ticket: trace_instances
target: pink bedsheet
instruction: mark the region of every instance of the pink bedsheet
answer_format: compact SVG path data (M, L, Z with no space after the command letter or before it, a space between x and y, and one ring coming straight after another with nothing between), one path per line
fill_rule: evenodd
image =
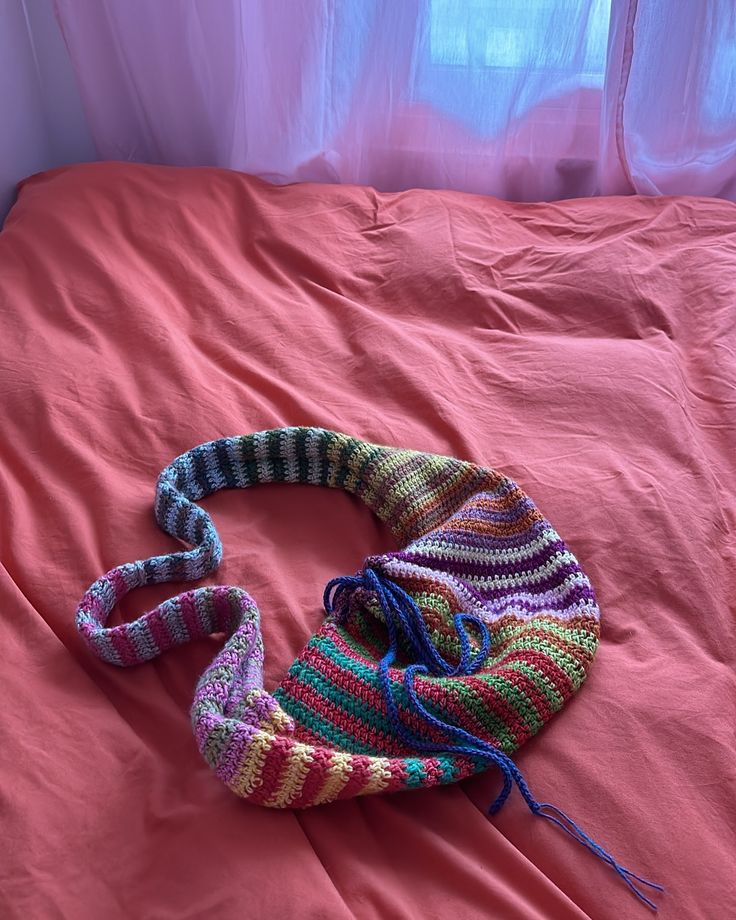
M2 639L0 913L4 918L377 918L622 918L648 915L609 869L526 809L517 793L492 823L482 811L500 786L496 771L449 788L351 801L296 814L249 807L222 788L197 753L187 719L194 683L217 646L215 639L173 651L154 663L123 672L91 658L74 630L75 605L89 583L110 566L174 548L152 519L156 475L175 455L207 439L281 425L316 424L380 442L457 455L496 467L518 479L569 543L597 587L603 618L602 646L581 694L515 758L536 794L563 807L626 864L666 885L661 918L735 918L736 784L733 532L736 506L736 207L723 201L629 198L526 205L433 190L381 195L367 188L306 185L276 188L230 171L99 164L53 171L27 180L0 236L0 561L0 634ZM321 617L320 594L328 578L356 571L365 555L393 544L387 531L352 497L306 486L272 486L207 498L226 554L215 581L246 585L262 608L269 687L274 686ZM164 585L135 592L122 606L130 618L177 589Z

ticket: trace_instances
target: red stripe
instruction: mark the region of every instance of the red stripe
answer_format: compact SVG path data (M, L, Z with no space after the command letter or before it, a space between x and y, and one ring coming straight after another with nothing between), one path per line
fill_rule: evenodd
M248 800L256 804L262 804L273 794L277 792L280 787L284 770L289 760L289 754L294 744L294 739L283 736L273 736L271 747L265 754L260 775L262 782L247 796Z
M289 674L282 683L281 690L312 710L320 717L340 731L353 738L359 743L373 748L377 751L400 755L405 753L405 748L392 737L359 720L324 696L318 688ZM325 739L320 743L325 744L331 743Z
M457 701L455 695L447 692L447 688L430 679L420 677L416 680L416 685L420 699L426 703L431 703L441 712L446 713L448 723L462 728L473 733L495 745L501 745L501 739L492 732L491 726L483 721L474 713L472 709ZM504 727L508 728L506 722L495 710L493 714ZM468 683L468 689L473 692L473 696L477 699L479 695L475 692L473 687ZM484 706L485 700L481 697L478 701L480 707ZM463 681L468 681L466 676Z
M361 791L369 781L373 775L369 766L373 758L366 755L353 755L351 761L351 770L348 781L338 794L338 799L347 799L355 796Z
M332 752L325 748L321 742L317 742L311 754L313 759L301 790L290 806L294 808L306 807L312 804L315 798L322 788L327 777L332 757Z
M339 688L347 687L375 712L376 717L384 721L388 720L385 700L381 690L342 668L320 649L310 645L304 652L301 659L313 666L317 671L324 674ZM400 707L401 720L414 734L439 744L444 740L444 734L428 726L422 717L413 711ZM406 755L408 750L401 740L383 730L370 726L371 734L377 739L368 742L378 751ZM340 721L330 720L338 724L348 718L351 726L366 725L366 722L351 719L351 714L334 703L331 708L340 716ZM390 668L389 675L393 678L402 678L404 672ZM300 680L298 685L302 687L307 685ZM354 731L344 728L350 735Z
M574 693L574 686L567 672L563 669L552 659L542 652L525 649L518 649L503 656L498 667L502 667L509 662L516 661L524 662L539 671L551 681L563 700L567 700Z
M468 683L476 692L480 699L487 704L506 727L509 735L516 743L517 747L533 736L531 731L516 709L509 705L503 696L487 681L475 676L466 678ZM489 675L494 675L496 671L492 671Z
M511 683L525 696L536 713L540 722L545 723L552 717L553 713L547 698L539 689L529 676L515 669L500 667L494 672Z
M137 664L144 660L138 652L128 636L128 625L124 624L111 630L110 635L111 641L123 664L128 666Z
M383 791L388 792L398 791L406 788L407 772L405 763L403 759L393 758L389 762L388 767L391 777Z
M451 717L448 721L467 729L471 727L468 723L470 721L478 734L493 743L498 743L496 736L488 734L488 727L481 722L464 706L456 701L454 694L447 692L447 685L443 686L430 679L419 677L416 682L419 698L425 701L432 702ZM446 741L444 734L428 726L423 719L412 711L401 708L402 720L410 726L415 734L441 744ZM361 696L374 706L385 719L386 710L383 694L353 675L341 670L342 679L341 684L358 681L360 686L368 688L368 694L361 690ZM339 633L334 633L330 636L340 650L352 657L350 648ZM401 669L391 668L388 673L392 680L403 682L404 673ZM322 670L322 660L329 662L335 667L334 663L320 652L323 657L318 666ZM450 679L464 682L469 680L468 677ZM370 664L375 668L377 664L373 660ZM499 716L500 721L506 724L506 720Z

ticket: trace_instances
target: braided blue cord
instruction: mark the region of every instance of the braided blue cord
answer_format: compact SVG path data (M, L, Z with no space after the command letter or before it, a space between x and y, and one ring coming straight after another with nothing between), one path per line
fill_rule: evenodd
M664 891L663 886L639 876L620 864L605 850L591 838L567 815L554 805L537 801L517 766L509 756L492 744L460 727L447 722L428 711L418 696L415 683L417 673L450 676L472 674L486 661L490 648L490 635L487 625L474 614L459 613L453 618L461 650L460 660L454 667L443 657L433 642L426 623L416 602L404 589L386 576L367 566L359 575L338 577L329 582L324 592L324 606L328 614L332 614L341 597L357 588L362 588L375 592L388 630L389 646L378 666L379 679L389 721L393 729L409 748L436 753L443 752L485 759L499 768L503 778L502 789L488 809L493 816L503 807L515 784L531 812L556 825L614 870L640 901L656 912L657 906L634 882L658 891ZM401 634L419 661L405 668L405 687L411 706L427 724L450 738L445 742L429 742L415 736L401 720L389 671L397 656ZM466 624L472 624L479 633L481 647L473 654Z

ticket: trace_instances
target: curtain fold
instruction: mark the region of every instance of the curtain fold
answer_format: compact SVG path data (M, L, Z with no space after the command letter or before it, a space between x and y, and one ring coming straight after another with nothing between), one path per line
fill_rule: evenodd
M689 194L736 199L736 6L732 0L637 0L614 6L612 34L628 28L629 60L622 96L620 132L633 187L637 193L651 195Z
M1 0L6 38L14 53L0 61L0 82L12 103L10 119L23 127L0 145L0 178L6 184L24 172L75 159L116 159L187 165L218 165L251 172L277 182L304 180L363 183L388 191L415 186L452 188L519 200L553 199L604 194L695 194L736 199L736 8L731 0L335 0L57 0ZM21 82L20 95L10 87L13 80Z
M50 0L0 0L0 223L12 201L16 183L28 174L68 163L89 160L96 156L71 65Z

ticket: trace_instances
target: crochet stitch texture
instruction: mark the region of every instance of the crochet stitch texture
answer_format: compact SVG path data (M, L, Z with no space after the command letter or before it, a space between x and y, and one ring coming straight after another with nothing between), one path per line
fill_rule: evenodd
M199 680L191 713L197 746L218 777L235 793L263 806L300 808L355 796L451 783L489 766L483 747L458 744L457 737L471 738L508 755L536 733L583 683L599 641L599 611L590 582L561 538L515 482L494 470L449 457L376 445L319 428L283 428L209 442L180 455L159 476L155 505L156 520L165 531L193 548L115 567L92 584L79 605L76 624L97 655L120 666L139 664L175 645L219 631L229 634L226 644ZM223 550L211 517L195 502L214 491L268 482L298 482L344 489L360 497L392 529L403 548L367 559L363 571L330 584L325 599L329 615L272 694L263 689L263 650L257 605L238 587L202 587L169 599L134 622L106 628L106 620L120 598L139 585L201 578L217 568Z

